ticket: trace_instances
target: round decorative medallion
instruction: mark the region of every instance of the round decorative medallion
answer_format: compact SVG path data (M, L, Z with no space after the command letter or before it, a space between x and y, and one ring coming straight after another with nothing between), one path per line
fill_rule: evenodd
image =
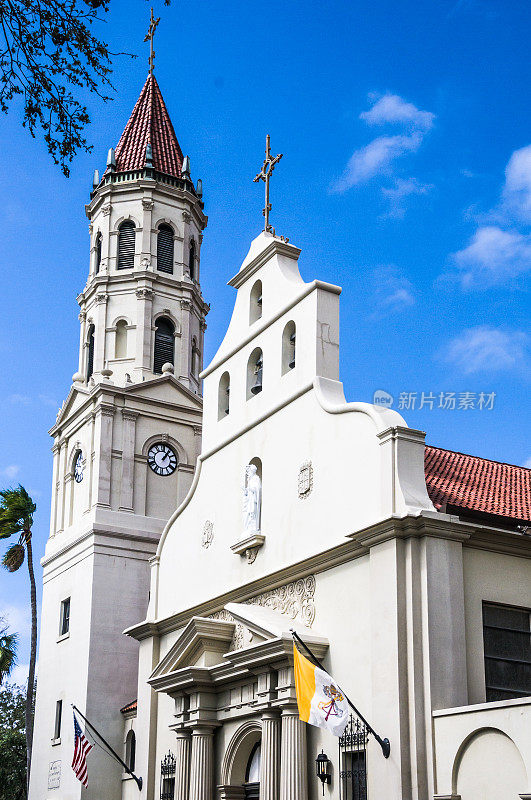
M153 472L160 476L167 476L172 474L175 470L177 466L177 456L171 447L165 443L160 442L154 444L149 448L148 455L148 463Z

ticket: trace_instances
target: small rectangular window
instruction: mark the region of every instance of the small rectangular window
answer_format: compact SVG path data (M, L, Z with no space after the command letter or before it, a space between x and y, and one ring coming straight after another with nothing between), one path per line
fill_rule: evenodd
M531 695L531 612L527 609L483 603L483 631L485 668L486 702L523 697Z
M54 740L60 739L61 733L62 709L62 700L58 700L56 703L55 724L54 731Z
M69 632L70 614L70 597L61 602L60 621L60 636L67 634Z

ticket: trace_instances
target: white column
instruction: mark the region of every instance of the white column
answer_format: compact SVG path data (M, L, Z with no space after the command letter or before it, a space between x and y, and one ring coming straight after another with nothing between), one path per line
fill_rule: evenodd
M112 454L113 428L114 407L110 405L101 405L96 409L95 428L95 453L93 495L98 506L110 507L111 484Z
M57 515L58 507L59 483L58 479L59 475L59 462L60 446L56 441L52 447L53 457L53 467L52 490L51 512L50 523L50 536L54 536L57 529Z
M80 333L78 369L85 377L84 352L85 347L86 325L86 311L82 310L79 314L78 317L80 324Z
M192 304L190 300L182 299L180 301L182 311L181 318L181 346L179 370L176 374L186 387L190 387L190 377L191 365L190 361L191 355L190 316L192 312Z
M213 728L205 726L198 726L192 730L190 790L189 800L213 800Z
M152 313L153 291L147 287L136 289L137 304L136 333L135 364L134 369L140 379L146 373L151 372L151 364L152 354L151 350L152 338Z
M142 218L141 255L140 261L143 269L145 267L142 263L145 258L147 258L152 269L151 259L152 259L151 247L152 225L152 221L154 202L150 195L147 195L142 198L142 207L143 211Z
M175 792L174 796L175 800L188 800L189 796L190 782L191 735L188 731L176 731L176 751L175 755L176 761L175 784Z
M307 800L308 796L307 783L307 765L306 724L300 721L297 706L283 709L282 714L281 757L280 782L280 800Z
M125 511L133 511L134 495L133 497L134 475L135 428L138 415L136 411L124 408L122 411L122 472L121 489L120 510Z
M106 313L108 297L104 292L96 294L95 321L95 332L94 355L93 368L95 373L100 372L105 366L106 344Z
M64 530L64 505L65 479L67 448L67 442L63 441L62 443L59 443L58 466L58 473L56 486L57 488L57 515L56 532L60 532Z
M280 740L281 742L280 729L281 725L279 716L273 712L265 712L262 717L261 759L260 774L260 800L278 800L279 794L280 760Z

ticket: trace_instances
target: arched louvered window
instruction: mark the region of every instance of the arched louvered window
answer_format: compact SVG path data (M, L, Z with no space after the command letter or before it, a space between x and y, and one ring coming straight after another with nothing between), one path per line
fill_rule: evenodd
M189 268L190 278L195 281L195 272L196 250L196 246L195 239L191 238L190 242L189 251Z
M99 231L96 238L95 253L95 264L94 271L96 275L99 272L101 263L102 247L102 235Z
M157 270L163 272L173 274L174 248L174 236L172 228L168 225L160 225L157 237Z
M117 269L128 269L133 268L134 264L135 242L135 224L130 220L126 220L119 226L118 251L118 258Z
M156 322L154 353L154 364L153 371L157 374L162 374L162 366L166 363L174 364L174 338L175 328L171 320L161 316Z
M87 342L88 346L87 359L87 382L93 374L94 348L94 344L95 330L94 325L91 325L89 329Z

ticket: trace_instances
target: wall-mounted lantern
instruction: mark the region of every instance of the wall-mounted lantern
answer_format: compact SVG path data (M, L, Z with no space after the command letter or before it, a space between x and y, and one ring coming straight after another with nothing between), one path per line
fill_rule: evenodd
M321 780L323 788L323 797L324 795L324 787L325 783L330 784L331 782L330 762L327 755L325 755L323 749L316 759L316 771L317 777Z

